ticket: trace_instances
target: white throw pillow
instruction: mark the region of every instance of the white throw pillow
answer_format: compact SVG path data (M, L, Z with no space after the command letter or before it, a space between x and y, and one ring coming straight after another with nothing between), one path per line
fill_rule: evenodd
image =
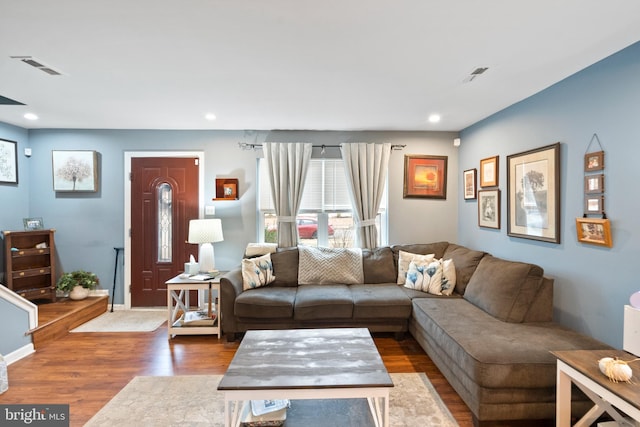
M269 253L259 257L248 259L243 259L242 264L243 290L247 290L257 288L273 282L275 280L275 276L273 272L273 267L270 254Z
M456 274L454 262L451 258L446 260L441 260L442 268L443 272L442 276L442 280L441 291L442 295L451 295L455 289L456 283Z
M417 264L413 261L410 261L408 269L406 275L406 279L404 285L404 287L418 291L422 291L423 279L423 274L425 267L426 269L427 264Z
M423 284L422 288L424 292L436 295L442 295L441 289L442 285L442 276L443 278L442 269L442 264L440 260L434 260L424 269L423 278Z
M397 284L402 285L405 283L405 279L408 271L410 262L414 261L418 264L427 264L435 258L435 254L422 255L418 254L411 253L400 250L399 252L398 267L398 271Z

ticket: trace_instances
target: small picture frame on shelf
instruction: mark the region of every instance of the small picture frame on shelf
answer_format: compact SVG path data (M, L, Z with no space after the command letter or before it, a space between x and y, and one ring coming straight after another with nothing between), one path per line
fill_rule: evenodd
M585 154L584 164L584 168L585 172L590 172L599 171L604 169L604 151L600 151L596 152L593 152Z
M238 179L234 178L216 178L216 195L214 200L238 200Z
M463 172L464 194L464 200L472 200L477 198L477 190L476 186L477 180L477 169L470 169Z
M598 174L594 175L590 175L586 176L584 180L585 194L596 194L604 192L604 174Z
M576 224L577 238L579 242L603 246L612 247L612 241L610 220L608 219L576 218Z
M44 228L43 219L40 217L34 217L32 218L23 218L23 220L24 230L27 231L40 230Z
M589 196L585 197L585 214L602 214L604 211L604 195L598 195L596 196Z

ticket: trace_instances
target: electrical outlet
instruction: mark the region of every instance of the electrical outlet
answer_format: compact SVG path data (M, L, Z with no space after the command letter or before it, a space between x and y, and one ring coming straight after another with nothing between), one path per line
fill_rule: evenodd
M209 205L210 206L205 206L205 215L215 215L215 206Z

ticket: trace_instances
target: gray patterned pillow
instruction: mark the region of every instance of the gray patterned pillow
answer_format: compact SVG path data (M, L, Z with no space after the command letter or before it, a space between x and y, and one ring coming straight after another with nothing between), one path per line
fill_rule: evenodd
M355 248L319 248L304 246L299 246L298 282L302 285L307 284L360 284L364 282L364 278L361 249Z

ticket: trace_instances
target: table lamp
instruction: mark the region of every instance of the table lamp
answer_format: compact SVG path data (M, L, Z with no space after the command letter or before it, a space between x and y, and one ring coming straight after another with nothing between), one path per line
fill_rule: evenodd
M198 219L190 220L189 227L188 243L199 244L199 258L198 260L201 272L209 273L215 271L214 252L213 243L223 241L223 234L221 224L221 219Z

